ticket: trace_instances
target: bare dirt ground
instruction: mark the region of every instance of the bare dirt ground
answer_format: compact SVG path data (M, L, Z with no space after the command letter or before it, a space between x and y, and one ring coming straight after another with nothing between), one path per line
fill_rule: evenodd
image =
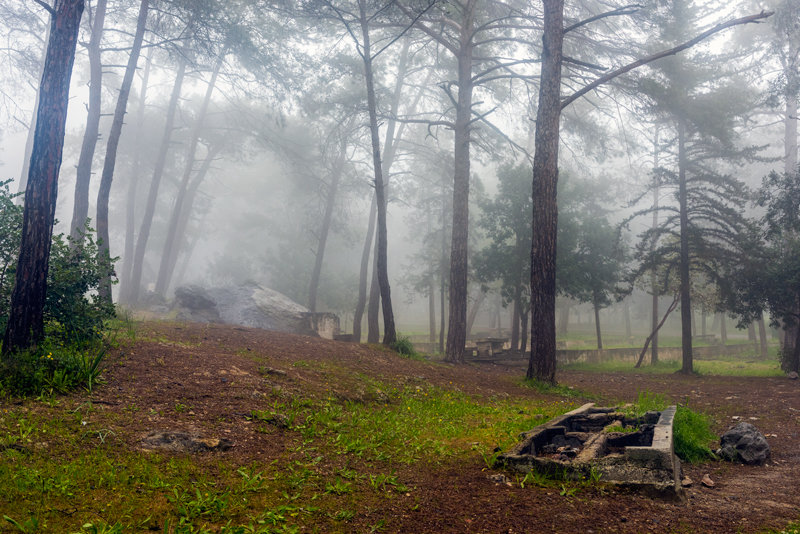
M560 496L558 489L510 486L489 482L483 460L477 455L466 463L435 468L413 464L398 475L414 489L415 508L401 498L372 502L368 516L354 519L352 532L366 531L371 519L390 517L386 531L417 533L460 532L753 532L784 528L788 522L800 519L800 439L800 383L783 378L703 377L563 372L558 375L559 382L597 395L606 403L634 401L640 389L663 393L670 399L711 414L718 434L739 420L752 422L768 437L773 457L765 467L751 467L714 462L698 466L684 466L684 472L694 480L685 503L665 502L621 490L605 488L590 489L572 497ZM243 465L270 461L285 452L290 440L286 431L264 435L244 417L259 403L265 389L275 387L264 367L275 369L276 382L307 394L333 394L346 398L359 395L341 374L334 385L326 380L324 367L299 363L329 362L355 373L398 381L406 378L485 395L538 396L535 392L518 384L525 368L481 364L454 366L402 359L391 353L365 346L237 327L152 322L139 325L137 339L110 355L105 385L94 393L92 400L110 414L126 412L119 436L131 447L139 447L142 435L155 428L172 428L224 436L235 445L223 455ZM698 483L707 472L717 485L706 489ZM191 407L180 414L171 408L179 403ZM130 405L149 408L131 413Z

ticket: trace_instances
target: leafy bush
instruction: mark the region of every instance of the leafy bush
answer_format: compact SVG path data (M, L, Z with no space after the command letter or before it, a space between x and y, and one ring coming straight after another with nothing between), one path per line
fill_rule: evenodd
M405 336L406 337L400 337L394 342L391 345L392 350L393 350L399 354L408 357L413 357L417 356L416 351L409 337Z
M100 299L97 292L101 279L113 273L113 262L106 254L104 258L93 236L93 230L86 225L82 240L74 240L61 234L53 236L51 248L44 313L46 339L39 347L17 354L0 363L0 392L26 395L47 392L63 392L78 386L91 387L98 374L103 351L99 342L104 329L104 321L114 316L114 306ZM9 181L0 182L0 336L7 325L21 239L23 208L14 203L14 195L9 192Z

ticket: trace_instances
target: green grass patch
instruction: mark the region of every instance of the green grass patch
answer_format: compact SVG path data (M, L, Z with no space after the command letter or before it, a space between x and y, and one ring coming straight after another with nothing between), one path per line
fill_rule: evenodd
M774 359L760 360L722 357L713 359L694 359L694 369L698 374L712 376L783 376L783 372L778 361ZM602 373L615 372L641 374L667 374L679 371L682 363L678 360L660 361L655 365L644 364L639 368L635 368L633 362L618 360L599 363L589 363L581 362L563 365L559 369Z

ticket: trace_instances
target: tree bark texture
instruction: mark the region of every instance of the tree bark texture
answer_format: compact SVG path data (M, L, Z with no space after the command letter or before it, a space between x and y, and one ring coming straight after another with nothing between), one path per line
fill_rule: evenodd
M381 154L377 116L377 105L374 87L369 29L369 23L366 13L366 0L359 0L359 9L362 34L362 54L364 62L364 68L371 139L377 207L377 269L384 323L384 332L383 345L392 345L397 339L394 320L388 276L386 212L387 206L387 200L384 188L385 184L381 164Z
M600 351L603 349L600 320L600 307L597 298L595 298L593 303L595 328L596 332L597 347Z
M468 244L471 122L473 85L472 74L473 52L473 28L476 0L466 0L461 6L465 11L460 29L460 47L457 55L458 81L458 91L454 132L454 169L449 297L449 319L445 360L452 363L463 363L466 339L466 323L468 288Z
M758 325L759 345L760 352L759 350L761 360L762 359L767 359L768 355L768 348L767 331L765 326L765 322L762 314L757 321Z
M140 53L149 9L149 0L142 0L140 4L135 35L117 100L115 110L107 144L97 203L96 225L97 229L99 252L100 256L110 256L109 218L109 199L115 168L117 152L125 117L129 95ZM99 296L111 304L111 276L106 276L100 281Z
M102 66L101 50L100 46L102 39L107 0L98 0L95 8L90 39L87 50L90 68L89 100L86 125L77 167L74 198L73 215L70 230L70 236L75 240L82 238L89 211L89 191L93 161L99 134L99 124L101 116Z
M153 54L155 47L150 47L146 56L139 97L136 125L136 137L134 141L134 145L131 171L126 196L126 225L124 249L122 257L122 274L120 278L119 302L130 302L131 273L134 261L135 232L136 218L136 197L141 167L141 139L143 132L146 107L146 99Z
M157 202L158 194L172 135L175 117L187 63L185 58L182 54L168 107L164 132L157 156L146 205L144 215L136 241L130 286L130 302L135 305L138 301L144 265L144 258Z
M657 127L654 132L653 151L654 185L653 190L653 209L652 224L653 238L650 247L650 253L654 255L658 240L656 232L658 227L659 215L658 216L660 190L659 185L659 177L657 171L660 164L659 131ZM658 319L659 309L658 300L659 296L658 279L655 267L651 273L651 289L652 293L651 312L651 332L653 333L651 341L651 365L656 365L658 362Z
M526 378L532 378L555 384L556 358L555 308L556 282L556 246L558 211L557 202L559 127L561 106L560 93L563 38L563 0L544 0L544 26L543 45L533 173L533 234L531 256L531 354Z
M196 158L197 149L207 113L216 84L217 79L227 51L223 50L218 57L213 69L199 113L193 126L190 136L190 142L184 170L169 221L166 238L161 258L155 290L161 296L165 297L174 271L175 263L172 258L177 258L177 229L183 212L186 208L186 197Z
M50 35L40 87L40 96L24 206L21 247L17 265L15 285L12 293L9 317L3 339L2 352L4 356L38 343L44 336L43 314L46 296L50 252L55 213L59 171L62 159L65 126L69 97L69 88L80 22L84 6L83 0L54 0Z
M687 181L686 172L687 163L685 142L686 128L684 118L678 118L678 142L679 170L678 174L679 188L680 249L679 267L680 283L681 324L682 352L682 373L693 373L692 334L691 300L690 295L690 270L689 233Z

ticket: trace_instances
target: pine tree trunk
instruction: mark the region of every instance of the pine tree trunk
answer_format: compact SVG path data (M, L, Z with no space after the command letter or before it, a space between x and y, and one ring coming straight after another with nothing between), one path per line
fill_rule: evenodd
M473 55L472 40L474 13L476 0L466 0L461 6L465 11L460 30L460 48L457 57L458 92L454 130L454 169L452 226L450 264L449 305L449 318L445 361L453 363L464 363L466 335L466 321L468 290L468 247L470 160L470 131L472 115L472 95L473 91L472 70Z
M597 298L595 298L593 304L596 335L597 345L598 350L602 350L603 348L601 332L600 317L600 307Z
M70 235L74 241L82 238L88 216L89 206L89 189L91 178L92 165L99 134L99 123L101 116L102 64L100 47L102 38L107 0L98 0L95 9L90 40L87 48L90 68L89 101L86 126L77 167L72 221L70 229Z
M157 156L146 205L144 215L136 241L130 286L130 304L137 304L141 287L144 264L144 258L157 202L158 194L173 131L174 121L186 68L186 57L182 54L168 107L164 132Z
M54 0L50 34L43 73L40 85L40 98L25 197L21 245L17 266L15 284L12 294L8 320L3 338L2 355L6 356L40 342L44 335L44 309L47 287L47 278L57 196L59 170L61 165L71 76L81 16L84 8L84 0Z
M658 362L658 332L659 314L658 297L659 293L657 273L655 267L651 273L651 289L652 293L651 312L651 330L652 334L651 345L651 365L656 365ZM654 233L652 241L650 245L650 253L654 255L658 240L655 233L658 227L659 189L659 176L655 171L654 173L653 206L652 229ZM659 141L659 130L657 126L654 133L654 158L653 165L654 171L659 167L660 152Z
M768 348L767 333L763 316L763 313L757 321L758 325L758 329L760 344L760 359L768 359Z
M353 319L353 340L360 343L362 335L361 333L363 316L367 300L367 285L369 269L369 263L370 253L373 247L376 213L376 202L375 197L373 194L368 221L368 226L362 253L359 276L359 293Z
M139 57L148 14L149 0L141 0L134 39L118 97L111 128L109 134L97 202L97 211L96 222L98 238L99 254L103 257L110 255L109 219L108 218L110 193L116 161L117 151L122 132L129 94ZM106 276L100 281L99 290L99 297L110 304L112 299L111 288L111 276Z
M30 161L32 153L36 126L37 114L39 105L41 88L37 88L33 109L31 114L31 118L27 134L23 158L23 166L19 177L18 186L18 192L22 194L14 200L19 204L23 203L30 166ZM51 27L48 23L47 25L39 63L41 67L39 71L39 80L41 80L43 74Z
M359 11L363 40L362 44L363 50L364 70L367 93L367 100L370 128L377 207L377 267L384 325L384 332L383 345L392 345L397 340L388 276L386 211L387 207L387 200L384 188L385 184L381 164L381 154L377 116L377 106L373 80L372 61L370 49L369 23L366 14L366 0L359 0Z
M184 251L186 256L190 255L198 239L193 240L191 245L186 246L187 230L197 192L200 186L203 182L213 162L224 146L220 143L213 147L207 154L200 168L188 188L185 197L185 201L181 210L176 229L175 246L170 249L168 259L168 279L172 284L175 280L182 281L186 266L183 267L177 279L173 275L177 265L180 252ZM165 292L168 292L170 288L170 283L165 287Z
M122 257L123 267L120 282L119 302L130 302L131 273L134 261L136 196L141 166L141 139L144 134L144 122L146 107L146 99L153 54L155 47L150 47L145 58L145 64L139 97L139 104L137 114L136 136L134 140L133 160L126 196L126 227L124 249Z
M533 233L531 257L531 354L527 373L527 377L554 384L556 368L555 303L556 287L556 245L558 210L557 199L559 128L561 106L560 95L563 39L563 0L544 0L544 25L543 46L533 172Z
M343 134L338 154L332 170L326 200L325 210L320 230L318 244L315 256L315 262L309 287L308 308L311 312L316 312L317 296L325 250L330 229L339 183L344 167L347 148L346 139Z
M217 78L228 49L224 49L218 57L211 75L201 107L190 136L190 143L184 170L171 214L167 229L167 234L161 258L155 289L156 293L165 297L173 273L174 265L171 261L173 250L177 249L177 229L182 214L186 207L186 196L196 157L197 149L207 113L216 84Z
M570 306L569 302L565 299L562 305L559 309L559 319L558 324L557 333L561 335L566 335L568 331L569 317Z
M679 181L679 206L680 228L680 263L679 267L680 281L680 295L682 338L682 365L681 372L686 374L693 373L692 332L690 289L690 279L689 230L686 174L685 123L681 117L678 121Z
M526 309L521 315L521 341L520 351L523 355L527 352L528 336L528 319L529 313Z
M719 315L720 325L720 329L721 343L723 347L726 345L728 340L727 335L727 331L726 318L723 312Z
M379 321L380 305L380 291L378 279L377 258L377 241L375 241L373 248L372 272L367 311L367 324L368 328L367 339L367 343L378 343L380 340L380 325ZM377 218L377 204L376 206L376 220Z
M478 311L479 313L480 308L486 297L486 292L480 291L478 296L474 302L472 307L469 311L467 316L466 335L468 339L472 330Z

